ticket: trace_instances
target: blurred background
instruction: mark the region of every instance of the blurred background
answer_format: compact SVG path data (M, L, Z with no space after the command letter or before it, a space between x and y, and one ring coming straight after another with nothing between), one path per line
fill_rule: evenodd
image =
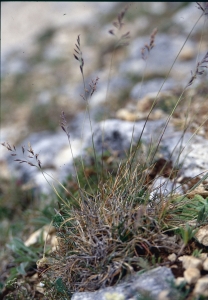
M91 100L91 104L97 112L96 120L102 119L102 111L97 108L105 102L106 114L114 117L117 109L125 106L129 102L157 89L172 63L190 31L202 12L196 8L196 3L182 2L132 3L125 15L123 33L130 31L129 46L116 50L110 76L111 81L107 100L106 93L111 58L115 37L107 32L115 27L111 24L127 3L123 2L34 2L30 3L20 2L2 2L1 9L1 142L6 140L16 144L22 141L32 132L38 132L44 130L55 130L59 125L59 113L64 109L69 121L86 106L79 94L83 92L81 75L78 62L74 59L73 54L77 36L80 35L82 52L85 64L84 71L87 85L93 78L99 77L98 89ZM205 19L201 19L194 30L171 75L167 84L169 88L173 88L180 83L181 87L190 77L190 71L194 69L196 61L207 49L207 31L202 32ZM155 27L159 28L155 43L157 46L152 53L145 72L146 85L141 89L138 85L141 80L145 65L140 52L145 43L149 43L150 34ZM200 44L201 33L204 35Z

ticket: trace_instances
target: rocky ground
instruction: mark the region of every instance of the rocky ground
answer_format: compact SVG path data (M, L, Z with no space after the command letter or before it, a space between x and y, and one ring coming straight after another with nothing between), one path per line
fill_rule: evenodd
M84 153L84 149L91 146L91 134L90 124L85 112L86 103L80 95L83 91L82 79L78 61L73 56L74 50L78 35L80 36L82 54L84 61L84 73L87 86L99 76L97 88L89 102L96 151L101 151L102 126L106 127L105 147L121 154L131 145L133 124L135 123L133 141L137 142L152 104L159 90L158 102L149 119L143 135L143 141L146 145L158 140L167 119L183 90L187 85L196 66L196 62L201 61L207 52L208 44L207 18L200 19L180 53L181 48L194 25L202 13L195 3L174 2L144 3L132 3L126 13L124 20L123 35L130 30L130 36L127 46L119 47L115 50L112 66L111 61L116 36L109 34L109 30L116 30L112 22L116 20L118 13L125 7L125 3L109 2L68 3L64 2L20 3L3 2L2 7L1 102L1 142L8 142L16 147L18 156L22 153L21 146L31 144L35 152L40 154L40 158L44 171L63 181L69 173L73 173L72 157L66 134L60 129L60 115L63 110L68 123L73 156L77 156ZM162 193L168 193L177 187L181 194L191 186L180 186L184 179L196 176L208 169L207 151L208 147L208 111L207 107L208 95L207 81L208 73L206 72L197 78L182 96L180 103L173 115L161 142L158 157L171 161L175 166L183 163L178 181L166 181L165 188L162 184L164 176L153 183L154 188L163 186ZM38 228L37 224L27 224L33 212L36 218L38 209L44 210L46 203L51 204L50 187L37 169L24 164L16 164L5 147L1 147L0 157L1 175L1 221L2 233L1 242L7 243L11 236L18 236L26 240L30 234ZM158 32L155 38L155 46L151 51L147 60L142 59L141 50L149 42L152 31L157 27ZM200 270L202 275L207 274L207 266L202 266L206 258L194 269ZM23 195L23 191L30 191L35 190L35 202L28 196ZM1 256L7 258L2 268L9 264L5 248L1 252ZM198 193L207 198L205 184ZM156 295L167 289L166 285L156 289ZM179 56L169 74L170 69L177 55ZM22 222L18 222L19 217L23 215ZM40 192L45 193L45 197L39 196ZM45 223L51 218L48 213ZM122 299L131 299L124 294ZM195 284L200 277L195 280L189 282ZM164 268L164 274L170 271ZM197 136L192 136L197 130ZM73 299L79 299L77 294ZM168 73L167 80L163 83ZM183 147L183 152L178 156ZM156 272L162 273L161 269Z

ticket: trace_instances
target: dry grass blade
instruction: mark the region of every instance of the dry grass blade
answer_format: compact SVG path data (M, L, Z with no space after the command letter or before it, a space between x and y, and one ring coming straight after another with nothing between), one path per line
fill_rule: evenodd
M201 4L199 2L195 2L197 3L197 8L201 10L204 14L204 15L208 15L208 2L205 2Z

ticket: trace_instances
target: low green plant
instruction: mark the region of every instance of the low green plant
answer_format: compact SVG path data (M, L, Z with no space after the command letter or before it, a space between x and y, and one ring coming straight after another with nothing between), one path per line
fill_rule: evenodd
M208 214L208 198L205 198L200 195L196 194L191 200L187 197L180 197L176 199L176 203L178 204L175 208L175 213L177 213L179 218L182 220L196 220L197 224L203 224L203 222L207 220Z
M11 300L15 299L19 300L24 299L28 300L31 299L32 296L29 290L27 283L24 282L24 280L20 281L17 280L17 278L13 278L13 279L7 281L7 282L5 285L5 289L7 292L7 293L4 298L6 300Z
M175 291L177 295L177 299L179 300L183 300L187 299L187 298L191 291L191 288L187 286L186 282L185 281L181 283L178 286L173 279L172 281L171 279L170 284L170 285L172 289L172 290L174 294L174 290Z
M25 276L27 273L29 269L31 269L35 270L36 268L36 263L39 258L40 258L44 244L44 241L42 235L41 235L38 241L35 246L25 246L24 242L21 239L17 238L13 238L13 239L8 245L8 247L12 252L14 256L14 263L16 263L16 266L11 270L12 274L12 278L17 275L20 274Z
M198 250L200 249L196 249L192 252L192 256L199 258L203 251L202 249Z
M181 254L183 250L187 245L189 241L193 238L194 238L195 234L197 233L198 229L195 229L188 224L186 224L185 227L183 227L179 228L179 234L181 235L183 243L183 247L182 245L181 249L178 254L179 255Z

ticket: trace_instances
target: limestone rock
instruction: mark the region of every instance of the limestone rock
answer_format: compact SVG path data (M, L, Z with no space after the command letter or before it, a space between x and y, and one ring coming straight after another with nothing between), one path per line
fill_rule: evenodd
M199 294L197 295L202 295L206 297L208 297L208 277L203 277L199 279L198 280L195 286L193 293L196 295Z
M199 256L199 257L202 261L203 262L208 258L208 254L206 253L201 253Z
M172 262L175 262L177 257L175 253L173 253L168 256L168 260Z
M151 92L153 93L149 93L142 98L143 99L138 100L137 105L137 110L141 111L142 112L148 111L150 110L152 105L154 101L157 96L157 92Z
M194 58L196 53L195 52L193 48L194 47L186 46L185 46L183 50L181 52L179 56L179 59L183 61L193 60L192 59Z
M178 194L182 193L182 190L181 185L169 179L162 176L158 176L153 182L152 187L151 197L154 197L158 195L160 196L162 194L164 195L175 194L177 193Z
M105 295L105 299L108 300L125 300L124 295L123 295L119 293L111 293L113 294L109 293L106 293Z
M198 19L200 17L201 11L196 9L194 11L195 3L191 2L193 3L191 3L180 10L172 17L172 21L181 27L184 33L185 32L187 35L190 31L190 29L193 23L195 23ZM203 26L203 22L202 22L197 25L195 32L197 31L198 33L202 30Z
M177 299L178 295L174 290L171 294L171 287L169 283L174 277L170 269L165 267L158 267L158 268L148 271L140 275L134 275L128 279L124 282L112 287L108 287L103 289L101 289L95 292L84 292L76 293L72 296L72 300L101 300L112 299L137 300L139 295L154 298L152 299L156 299L161 292L165 291L170 291L170 295L168 299L173 300ZM166 297L168 293L166 292ZM107 298L105 297L107 293Z
M56 231L54 226L47 225L42 228L39 229L30 235L30 237L24 242L25 246L30 246L38 242L38 240L42 234L43 238L44 242L45 241L52 246L52 250L56 250L55 249L58 244L58 241L56 235L55 236L55 231Z
M167 131L164 138L162 142L162 149L167 149L163 152L165 158L171 156L173 163L182 164L182 172L185 177L189 177L193 178L195 176L199 176L200 173L205 172L208 168L208 156L206 151L204 150L208 148L208 141L197 135L193 137L191 133L188 132L183 135L183 142L181 139L182 136L181 133L174 131L176 132L172 132L172 136L168 137ZM180 150L183 149L183 151Z
M157 300L170 300L169 293L170 295L170 291L168 290L164 290L163 292L162 290L158 296Z
M208 271L208 258L206 258L206 259L203 263L203 269L206 271Z
M200 243L204 245L204 246L208 246L208 225L201 227L195 235L195 237L198 241Z
M143 112L148 111L150 110L153 103L156 99L157 98L157 102L161 97L163 98L167 97L171 97L172 94L171 91L167 90L167 91L160 92L159 95L158 95L158 91L152 92L148 92L143 98L138 100L137 105L137 110ZM156 97L158 96L158 98Z
M197 268L199 270L203 269L202 268L202 262L201 260L197 258L192 256L188 256L184 255L185 256L179 257L180 262L181 261L182 261L183 267L184 269L193 268Z
M164 79L158 78L153 79L155 80L148 80L143 83L138 83L133 87L130 95L132 99L138 100L139 99L144 97L148 94L149 95L146 99L147 103L149 103L149 104L155 100L155 97L152 96L157 95L159 89L162 85L164 83ZM166 92L176 87L176 83L172 78L168 78L163 87L163 90ZM138 109L139 107L139 101L138 103ZM149 97L150 95L150 99Z
M200 185L195 188L195 189L190 192L187 193L187 196L191 198L193 198L197 193L197 195L201 195L203 197L208 197L208 190L206 190L203 184L200 184Z
M187 268L184 272L184 277L187 282L187 283L192 284L197 282L197 281L200 277L200 271L196 268Z
M119 109L116 114L116 117L123 120L130 121L135 121L137 118L136 114L128 111L127 109Z
M175 282L176 286L180 286L182 283L186 283L186 281L184 277L179 277L175 279Z

